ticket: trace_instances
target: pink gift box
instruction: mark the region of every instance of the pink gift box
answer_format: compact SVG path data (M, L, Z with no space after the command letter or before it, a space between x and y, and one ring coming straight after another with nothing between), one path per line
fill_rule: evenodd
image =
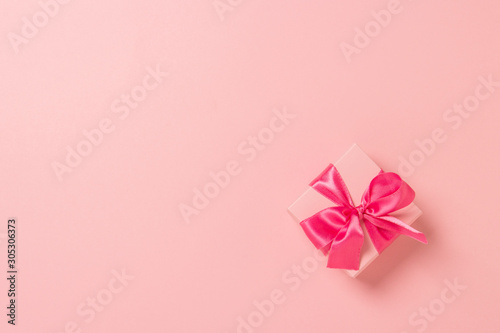
M372 179L379 174L381 168L377 165L355 144L334 164L339 172L348 188L355 205L359 205L364 192L368 187ZM291 214L299 223L305 219L326 208L337 205L310 187L287 209ZM345 270L350 277L355 277L363 271L379 254L371 241L363 222L362 226L365 238L361 252L359 270ZM413 203L408 206L390 214L410 226L416 219L422 215L422 211Z

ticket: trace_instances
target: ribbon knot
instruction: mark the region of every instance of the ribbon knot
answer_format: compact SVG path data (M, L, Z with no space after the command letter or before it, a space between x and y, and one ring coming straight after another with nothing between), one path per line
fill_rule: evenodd
M358 216L362 217L365 212L365 206L362 204L359 205L355 207L355 208L358 214Z
M411 204L415 196L414 190L395 173L381 171L371 182L361 198L361 204L355 206L350 194L338 170L331 164L309 185L337 205L325 209L304 220L300 224L307 236L315 246L328 256L328 267L332 268L353 269L359 270L360 254L364 240L363 223L376 250L380 253L400 234L406 235L423 243L427 243L425 235L389 214Z

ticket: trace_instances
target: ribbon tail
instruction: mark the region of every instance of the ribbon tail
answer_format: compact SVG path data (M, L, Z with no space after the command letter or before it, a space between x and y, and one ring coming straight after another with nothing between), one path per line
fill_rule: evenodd
M359 217L356 215L351 215L350 220L339 232L332 243L328 259L328 268L337 268L344 269L359 270L361 249L364 241L363 231L360 224Z
M426 236L421 232L415 229L396 218L390 215L378 217L366 214L365 217L365 224L369 235L376 249L380 254L399 234L405 235L425 244L427 244Z

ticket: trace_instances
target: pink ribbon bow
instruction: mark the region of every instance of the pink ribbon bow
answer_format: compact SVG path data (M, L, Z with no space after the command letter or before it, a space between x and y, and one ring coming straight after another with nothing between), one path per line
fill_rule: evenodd
M415 194L412 188L395 173L382 171L372 180L362 196L361 205L355 206L346 185L337 169L331 163L310 185L318 192L336 204L337 206L327 208L302 221L300 224L307 236L317 249L321 249L328 257L328 267L333 268L350 269L359 270L360 254L364 239L364 235L360 222L364 221L366 229L376 249L380 254L398 234L404 234L421 242L427 244L425 235L389 214L407 206L414 200Z

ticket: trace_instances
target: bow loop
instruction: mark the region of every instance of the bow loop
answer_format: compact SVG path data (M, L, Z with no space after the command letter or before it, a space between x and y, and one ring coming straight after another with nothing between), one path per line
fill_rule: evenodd
M362 201L366 205L366 209L370 215L383 216L396 211L407 206L413 202L415 195L413 189L396 174L391 172L386 172L378 174L371 182L363 196Z
M352 199L346 185L345 184L337 169L331 164L319 175L319 176L310 183L310 186L318 192L336 204L340 206L354 206Z

